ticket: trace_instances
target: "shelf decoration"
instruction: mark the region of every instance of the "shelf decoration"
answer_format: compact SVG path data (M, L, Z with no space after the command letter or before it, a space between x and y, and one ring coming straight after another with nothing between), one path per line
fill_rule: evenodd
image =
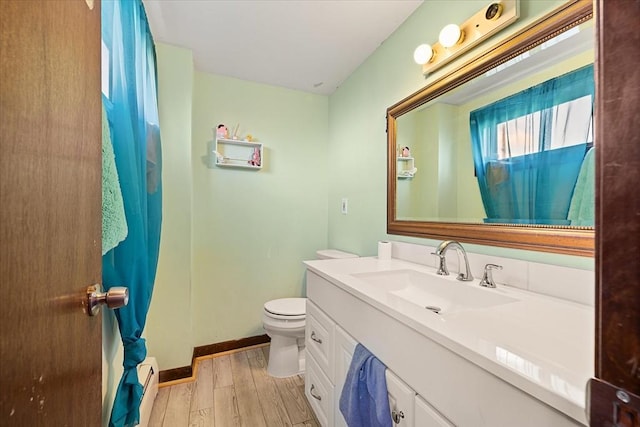
M255 141L255 138L251 135L247 135L244 140L227 138L229 133L225 125L221 124L214 130L214 141L211 141L209 148L209 168L214 166L221 167L250 169L257 170L262 169L264 162L263 144ZM234 135L236 139L239 125L234 128Z

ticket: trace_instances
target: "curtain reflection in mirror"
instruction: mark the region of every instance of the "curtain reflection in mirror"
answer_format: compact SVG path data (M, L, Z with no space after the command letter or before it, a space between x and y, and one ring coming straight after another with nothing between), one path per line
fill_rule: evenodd
M581 185L576 195L580 197L580 203L576 202L571 217L569 213L573 197L586 153L592 144L593 101L594 91L593 66L590 65L549 80L471 112L470 122L475 170L486 215L485 222L558 225L593 226L593 205L586 204L594 190L592 182ZM586 177L589 170L585 170L582 175Z

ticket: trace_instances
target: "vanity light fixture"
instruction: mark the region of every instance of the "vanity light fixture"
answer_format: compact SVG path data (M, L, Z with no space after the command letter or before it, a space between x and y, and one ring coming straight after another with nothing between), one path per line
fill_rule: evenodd
M451 24L445 26L440 32L438 42L432 45L422 44L414 50L414 61L422 66L423 75L427 75L509 25L516 21L519 16L519 0L501 0L489 4L474 15L461 25Z

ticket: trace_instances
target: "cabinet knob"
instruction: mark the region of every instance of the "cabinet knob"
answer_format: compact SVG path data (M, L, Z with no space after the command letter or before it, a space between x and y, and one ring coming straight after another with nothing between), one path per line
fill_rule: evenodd
M393 420L395 424L399 424L401 421L405 416L403 412L404 411L398 411L394 409L391 414Z

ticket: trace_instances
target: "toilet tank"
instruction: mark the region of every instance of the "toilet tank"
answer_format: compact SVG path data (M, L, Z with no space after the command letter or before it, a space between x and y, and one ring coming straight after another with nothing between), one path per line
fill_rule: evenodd
M338 250L332 249L327 249L323 250L318 250L316 253L317 259L336 259L353 258L357 258L358 255Z

